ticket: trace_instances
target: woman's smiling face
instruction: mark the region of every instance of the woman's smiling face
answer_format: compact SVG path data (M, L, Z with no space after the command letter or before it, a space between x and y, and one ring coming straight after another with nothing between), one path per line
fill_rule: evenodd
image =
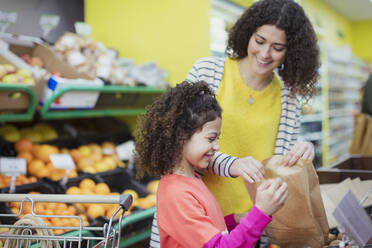
M249 63L254 73L261 75L269 75L273 70L281 65L284 61L286 53L287 48L287 44L286 35L284 30L280 29L273 25L263 25L256 30L251 37L249 41L247 51Z

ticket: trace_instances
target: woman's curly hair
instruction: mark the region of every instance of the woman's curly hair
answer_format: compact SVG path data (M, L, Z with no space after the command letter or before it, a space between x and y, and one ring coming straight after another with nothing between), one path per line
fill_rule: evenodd
M319 57L319 50L316 35L313 28L302 7L293 0L261 0L251 5L243 14L233 27L229 35L228 44L226 50L227 55L232 58L241 59L247 56L247 49L249 41L254 32L260 27L264 25L275 25L276 27L285 31L287 40L287 48L283 70L278 70L280 75L284 82L285 86L289 88L292 93L307 97L311 97L315 90L315 85L318 79Z
M147 113L139 118L138 127L135 132L135 141L136 139L135 153L136 169L138 178L142 178L145 174L158 177L170 173L181 159L183 147L186 141L190 139L193 134L202 128L205 123L212 121L221 116L221 109L217 102L214 94L206 82L202 82L192 83L185 81L164 93L152 104L147 109Z

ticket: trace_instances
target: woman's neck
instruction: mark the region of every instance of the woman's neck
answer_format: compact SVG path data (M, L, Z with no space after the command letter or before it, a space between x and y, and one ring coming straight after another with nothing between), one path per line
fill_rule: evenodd
M264 89L269 85L272 80L273 76L273 72L271 72L266 75L258 75L254 73L249 63L248 57L245 57L245 58L238 60L238 65L241 77L246 85L251 88L258 91L262 91Z

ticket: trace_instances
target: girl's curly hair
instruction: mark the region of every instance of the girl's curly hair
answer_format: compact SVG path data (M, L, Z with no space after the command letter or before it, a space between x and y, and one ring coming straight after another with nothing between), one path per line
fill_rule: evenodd
M136 169L138 178L142 178L145 174L158 177L172 172L173 169L180 160L185 142L190 139L193 134L202 128L205 123L212 121L221 116L221 109L216 100L214 94L206 82L202 82L192 83L185 81L164 93L152 104L147 109L147 113L139 118L138 127L135 132L136 147L135 152Z
M251 5L243 14L233 27L229 35L228 44L226 50L226 54L231 58L241 59L247 56L247 49L249 41L254 32L260 27L264 25L275 25L276 27L285 31L287 40L287 49L283 70L278 70L280 75L284 82L285 86L289 88L292 93L307 97L311 97L315 90L315 85L318 79L319 57L319 49L317 43L317 39L312 25L304 12L303 8L293 0L260 0Z

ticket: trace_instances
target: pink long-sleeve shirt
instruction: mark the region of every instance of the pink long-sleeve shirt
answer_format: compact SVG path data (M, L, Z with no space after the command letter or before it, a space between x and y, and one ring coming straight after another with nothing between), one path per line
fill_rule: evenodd
M224 218L217 202L211 193L200 178L192 178L174 174L170 174L163 177L160 181L157 192L157 222L159 230L161 248L173 247L203 247L207 248L212 247L227 247L231 248L238 247L253 247L261 235L267 224L272 220L271 217L267 216L254 206L248 214L241 220L240 224L236 224L233 215L229 215Z

